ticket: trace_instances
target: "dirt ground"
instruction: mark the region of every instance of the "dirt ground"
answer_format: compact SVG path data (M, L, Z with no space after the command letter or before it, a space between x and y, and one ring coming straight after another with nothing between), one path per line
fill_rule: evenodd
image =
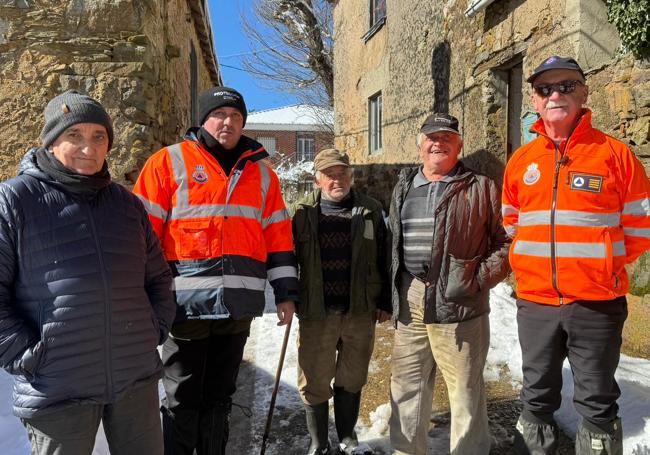
M512 443L514 436L514 429L521 407L518 397L518 391L513 388L507 375L502 375L500 382L487 382L488 412L491 429L494 439L491 455L508 455L512 453ZM394 331L390 324L386 323L377 327L375 346L371 363L368 383L364 389L361 407L361 419L369 423L369 413L388 401L390 384L390 361ZM623 353L637 357L650 358L650 295L645 299L628 295L628 318L624 330ZM449 425L449 407L445 384L442 375L437 375L434 399L434 413L431 424L433 428L440 425ZM559 452L560 455L574 455L573 442L562 433Z

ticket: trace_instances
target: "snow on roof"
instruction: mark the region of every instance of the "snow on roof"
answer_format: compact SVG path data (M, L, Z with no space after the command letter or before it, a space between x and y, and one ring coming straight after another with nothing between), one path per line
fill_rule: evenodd
M297 104L254 112L250 112L247 117L246 129L251 130L276 130L299 131L306 131L331 130L333 123L334 115L332 110L323 108L315 105L301 104Z

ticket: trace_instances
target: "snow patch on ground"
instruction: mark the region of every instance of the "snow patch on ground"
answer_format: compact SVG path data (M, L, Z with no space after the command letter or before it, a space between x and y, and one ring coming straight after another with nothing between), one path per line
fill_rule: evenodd
M267 306L267 313L254 321L239 377L239 389L234 398L229 453L258 453L261 443L280 350L286 328L276 326L277 319L272 302ZM650 455L650 361L622 355L616 377L622 392L619 403L624 432L624 455ZM288 347L271 430L266 451L268 455L303 454L308 443L301 402L297 390L297 336L298 322L294 320ZM502 282L490 293L491 309L491 339L485 375L487 380L496 380L506 370L514 384L518 388L521 383L521 355L518 343L516 320L516 306L509 287ZM6 373L0 370L0 455L29 455L29 446L25 431L19 420L11 415L12 378ZM388 434L388 423L391 407L387 401L370 414L370 425L356 427L360 440L365 441L380 455L390 453ZM575 435L579 419L571 401L573 390L571 371L566 363L563 372L564 385L562 406L556 415L559 424L569 436ZM449 425L434 426L430 432L428 454L449 454ZM100 430L93 455L109 455L104 434ZM330 422L330 438L334 443L336 439L333 422ZM273 294L269 292L269 302Z

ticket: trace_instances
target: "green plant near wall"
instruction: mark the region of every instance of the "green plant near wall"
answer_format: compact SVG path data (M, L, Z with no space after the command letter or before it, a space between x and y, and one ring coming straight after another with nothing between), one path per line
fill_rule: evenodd
M621 41L625 49L630 51L637 57L646 58L650 58L650 0L605 0L608 10L608 20L618 28Z

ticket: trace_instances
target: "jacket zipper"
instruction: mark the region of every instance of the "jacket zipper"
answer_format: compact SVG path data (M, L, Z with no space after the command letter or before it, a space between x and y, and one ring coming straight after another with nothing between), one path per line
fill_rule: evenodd
M111 334L111 327L110 294L108 290L108 280L107 280L105 264L94 220L92 216L92 212L88 203L85 203L86 209L88 216L89 223L91 227L97 250L104 290L105 312L105 343L106 363L107 399L110 400L113 393L112 368L110 344Z
M550 233L552 277L552 287L558 294L560 305L563 305L563 294L558 290L557 279L556 248L555 229L555 220L558 186L559 173L562 162L556 158L560 152L558 146L554 143L555 150L554 157L555 165L553 181L553 193L550 217Z
M563 154L559 149L558 145L550 137L546 136L554 145L554 161L555 165L553 181L553 193L550 218L550 229L552 277L552 286L558 295L560 305L564 305L564 299L563 295L559 290L557 282L557 266L555 228L555 220L558 189L559 172L563 164L563 158L567 156L570 138L575 130L575 127L566 139ZM561 159L557 159L559 155Z

